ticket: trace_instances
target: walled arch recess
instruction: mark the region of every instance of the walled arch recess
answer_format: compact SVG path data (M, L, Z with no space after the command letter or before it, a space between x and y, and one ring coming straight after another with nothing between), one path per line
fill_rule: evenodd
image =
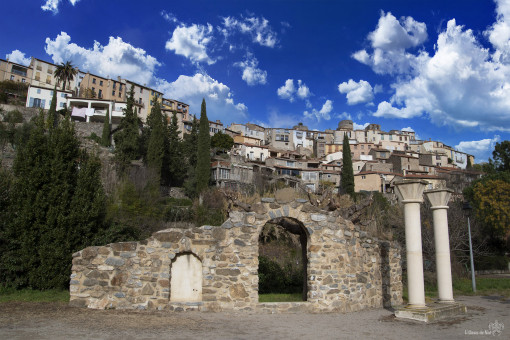
M202 302L202 262L194 253L181 253L176 255L171 264L170 271L170 302Z

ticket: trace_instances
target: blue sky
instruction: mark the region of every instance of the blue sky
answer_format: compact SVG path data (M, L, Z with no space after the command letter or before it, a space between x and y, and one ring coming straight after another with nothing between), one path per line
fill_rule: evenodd
M168 97L190 103L192 113L199 114L201 98L206 98L209 120L220 119L224 124L252 122L271 127L291 127L301 121L311 129L335 129L341 119L351 119L360 127L368 123L378 123L385 130L409 128L414 130L420 138L438 140L476 156L476 162L488 160L495 142L510 139L510 0L388 1L266 0L248 1L226 0L149 1L85 0L6 0L2 6L4 14L0 44L0 57L24 64L30 56L57 63L69 60L82 70L115 78L119 76L159 89Z

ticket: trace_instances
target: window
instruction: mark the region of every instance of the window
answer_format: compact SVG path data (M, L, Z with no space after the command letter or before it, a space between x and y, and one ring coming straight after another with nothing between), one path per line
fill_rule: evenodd
M64 103L62 101L60 104L61 109L62 108L64 107Z
M22 83L25 83L25 78L22 78Z
M11 75L10 80L14 80L14 75Z
M93 78L92 83L95 84L96 84L96 80L97 79Z
M98 98L102 98L102 89L99 89Z
M115 96L115 90L112 91L112 96Z
M384 135L381 135L381 140L384 140Z
M441 157L438 155L436 155L435 158L437 160L441 160Z
M92 92L96 93L95 92L95 88L93 87L92 87Z
M65 93L61 93L61 98L66 98L66 94Z
M140 92L142 95L143 91L143 88L140 88Z
M41 89L37 89L37 94L40 94L41 93Z
M286 166L290 167L294 167L294 162L290 161L286 161Z
M364 149L364 145L361 145L361 149Z
M122 84L119 84L119 92L122 91Z
M362 175L362 179L366 179L366 176L364 175Z
M114 81L112 88L115 90L116 88L116 84Z
M100 86L103 86L103 81L101 79L100 84Z

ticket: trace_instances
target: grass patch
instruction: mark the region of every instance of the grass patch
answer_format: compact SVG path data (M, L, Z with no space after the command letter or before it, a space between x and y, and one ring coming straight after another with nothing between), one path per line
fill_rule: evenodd
M12 289L6 288L0 288L0 303L7 302L69 302L69 291L65 290L49 290L43 291L27 289L19 290Z
M510 279L506 278L494 278L476 277L476 286L477 292L473 294L472 288L472 284L471 279L466 278L454 279L453 284L454 294L463 295L502 295L510 298Z
M496 278L476 277L476 286L477 290L475 294L472 290L471 278L453 278L453 291L454 295L479 295L483 296L488 295L502 295L506 297L510 297L510 280L507 278ZM425 295L427 300L433 299L438 297L437 286L430 284L425 284ZM408 301L407 281L404 281L403 297L404 301Z
M259 302L303 302L301 293L294 293L292 294L259 294Z

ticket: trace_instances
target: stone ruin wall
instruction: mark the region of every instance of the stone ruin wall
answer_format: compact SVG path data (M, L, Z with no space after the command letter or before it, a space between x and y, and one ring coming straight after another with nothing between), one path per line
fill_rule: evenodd
M347 312L402 304L402 277L400 249L391 243L372 238L335 212L322 211L300 199L281 205L274 200L265 198L260 204L253 205L253 212L233 211L221 226L205 226L189 229L168 229L157 232L147 239L139 242L126 242L86 248L74 254L70 287L70 304L74 306L97 308L180 310L196 309L206 311L233 310L264 310L274 312L304 310L313 312L326 311ZM301 221L307 232L307 280L308 290L307 301L291 303L258 303L258 239L264 224L283 216ZM201 296L193 301L174 302L175 298L171 296L172 267L180 254L192 254L201 261Z

